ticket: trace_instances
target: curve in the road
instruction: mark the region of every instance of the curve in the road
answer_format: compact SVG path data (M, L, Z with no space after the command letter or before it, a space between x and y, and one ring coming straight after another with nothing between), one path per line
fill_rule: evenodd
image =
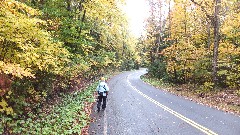
M204 133L208 134L209 135L216 135L218 134L205 127L199 124L188 118L173 110L162 104L151 98L145 94L143 93L132 85L128 78L130 78L128 77L132 75L131 73L129 76L128 74L127 81L130 87L142 96L158 106L170 113L184 121L189 124L198 129Z
M136 133L139 135L157 135L161 134L168 135L204 135L202 134L214 135L218 134L225 135L240 135L240 117L202 105L190 101L155 88L143 82L140 78L140 76L146 73L146 70L139 70L137 71L125 72L111 78L109 82L109 87L111 88L111 92L108 97L107 107L105 111L101 111L98 113L95 105L92 115L93 121L90 125L89 132L90 135L135 135Z

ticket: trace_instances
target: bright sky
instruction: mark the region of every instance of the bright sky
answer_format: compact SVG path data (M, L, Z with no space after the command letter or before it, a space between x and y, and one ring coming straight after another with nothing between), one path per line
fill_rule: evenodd
M135 36L140 37L141 35L144 31L144 22L147 17L149 14L148 5L145 0L126 0L126 6L125 10L128 17L129 18L130 28L131 31Z

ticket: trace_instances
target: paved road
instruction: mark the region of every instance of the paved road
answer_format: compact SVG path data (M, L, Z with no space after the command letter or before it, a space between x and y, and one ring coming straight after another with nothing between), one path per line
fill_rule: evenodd
M96 107L94 107L94 111L92 115L95 121L90 124L89 133L91 135L162 135L201 135L208 134L213 135L217 134L222 135L240 135L240 117L198 104L185 99L155 88L141 81L140 76L147 72L143 69L136 71L126 72L111 78L109 84L111 91L108 97L107 106L105 111L96 112Z

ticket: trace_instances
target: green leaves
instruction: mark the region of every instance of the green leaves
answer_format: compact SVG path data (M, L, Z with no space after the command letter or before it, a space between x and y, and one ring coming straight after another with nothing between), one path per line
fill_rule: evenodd
M114 0L84 1L84 0L77 1L71 0L66 1L62 0L36 1L37 0L20 2L12 0L0 1L0 74L6 75L11 81L12 84L0 91L1 113L5 115L12 114L27 116L32 119L27 119L19 129L14 128L14 132L18 133L20 132L27 133L30 128L34 129L30 134L58 134L64 131L71 133L79 133L81 126L87 124L88 115L83 113L79 114L75 113L84 108L81 101L86 99L75 99L79 107L67 100L69 97L63 102L63 106L56 108L53 114L48 116L44 114L39 118L34 114L40 112L42 107L51 96L76 90L75 81L77 80L78 87L83 87L86 80L91 80L98 76L117 69L122 65L125 69L129 69L134 68L135 62L140 60L135 51L135 45L136 41L128 34L128 28L126 18L122 12L119 5L121 3ZM67 127L83 122L82 125L68 131ZM67 124L60 128L58 126L62 119ZM72 116L76 116L80 120L75 120ZM2 123L7 127L15 127L6 124ZM88 92L81 96L89 95ZM32 5L34 9L26 5ZM11 95L6 94L11 91ZM61 118L56 118L56 116L61 116ZM54 132L61 129L62 131ZM66 112L63 115L62 111Z
M77 92L72 94L63 95L60 102L57 104L51 106L47 106L50 107L47 109L53 108L49 111L45 111L43 110L36 114L30 113L29 112L28 117L27 119L23 119L19 118L19 120L9 121L11 123L9 127L11 129L12 133L29 134L34 134L38 135L43 134L81 134L82 128L86 126L90 121L90 117L88 112L86 112L84 108L86 103L90 103L94 101L94 97L92 93L94 92L97 85L97 83L94 83L81 92ZM0 125L0 132L3 130ZM17 124L12 124L15 123Z

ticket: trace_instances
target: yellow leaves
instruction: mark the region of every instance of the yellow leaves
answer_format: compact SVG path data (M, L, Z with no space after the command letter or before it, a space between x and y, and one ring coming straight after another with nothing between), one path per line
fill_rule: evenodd
M126 40L121 37L126 34L125 32L127 28L127 24L126 19L121 13L119 8L117 4L114 0L97 0L93 1L85 2L84 7L86 10L87 15L92 22L94 23L93 28L96 32L101 34L100 38L101 44L105 44L107 47L109 43L115 47L116 47L120 46L121 40Z
M0 32L1 34L0 39L0 43L2 42L3 49L5 52L0 53L0 57L4 57L6 59L0 63L0 72L7 74L11 74L14 76L22 78L23 77L31 77L35 76L31 72L38 70L38 69L52 72L57 73L62 69L62 65L67 61L68 54L67 50L62 48L62 44L58 42L53 42L49 33L42 29L41 27L46 24L46 22L37 18L31 18L25 15L28 14L36 14L37 11L21 3L14 1L8 0L0 3L5 6L0 9L0 14L3 13L4 15L0 17ZM13 9L14 13L16 9L17 11L13 15L11 12Z
M60 25L60 19L57 18L52 20L47 20L46 22L48 29L47 27L48 31L57 31L59 29Z
M2 108L6 108L8 105L4 99L2 99L0 103L0 106L2 106ZM0 110L2 113L3 110L4 109Z
M34 79L34 75L29 71L31 70L27 68L25 69L19 66L21 65L17 64L5 63L2 61L0 61L0 73L10 74L17 77L21 78L26 77L33 77Z
M105 57L104 60L104 66L107 66L112 63L112 61L109 57Z
M38 102L41 100L43 100L46 96L46 92L37 92L36 89L35 91L33 87L31 87L27 89L27 91L31 97L32 100L33 98L34 101L31 100L31 102Z
M43 97L47 97L47 92L43 91L42 94Z
M96 1L91 1L87 3L84 5L88 12L86 13L88 13L90 17L94 17L94 19L99 18L99 20L106 19L108 18L109 14L113 13L114 10L116 10L117 6L116 6L114 1L112 0L94 0ZM111 13L110 11L111 9Z
M14 42L20 47L22 47L29 44L33 45L39 42L40 41L35 39L41 39L45 34L44 32L38 31L41 29L36 25L40 23L44 23L44 22L38 19L33 19L27 18L23 16L20 17L16 16L6 16L4 17L0 17L0 31L2 34L2 39L6 39L6 40Z
M94 60L93 59L92 61L91 59L90 64L96 66L100 64L96 61Z
M223 24L222 31L222 33L226 34L228 38L234 38L232 39L237 38L234 40L239 40L240 36L240 23L239 25L240 19L240 14L238 13L231 13L233 14L229 14L228 17L227 15Z
M180 71L187 69L191 69L192 70L195 68L194 65L196 61L204 57L205 55L203 52L206 50L203 48L197 48L190 43L188 43L183 41L177 44L172 45L172 46L167 48L163 51L163 55L167 57L167 71L172 72L172 74L175 70Z
M12 107L8 107L8 106L7 102L3 99L1 99L0 104L1 108L0 106L0 112L3 113L5 112L7 115L13 114L13 110Z
M24 13L29 16L42 14L40 12L35 9L32 8L23 3L17 2L19 1L11 0L4 0L0 2L1 8L2 8L7 11L13 13L11 14L20 15L20 12Z
M92 46L86 45L82 45L82 48L84 52L83 52L85 55L92 54L95 48Z
M8 99L9 99L11 94L12 94L12 93L11 89L10 92L9 90L7 94L9 94L5 97Z
M26 91L30 94L33 95L36 91L35 92L34 88L30 88Z

